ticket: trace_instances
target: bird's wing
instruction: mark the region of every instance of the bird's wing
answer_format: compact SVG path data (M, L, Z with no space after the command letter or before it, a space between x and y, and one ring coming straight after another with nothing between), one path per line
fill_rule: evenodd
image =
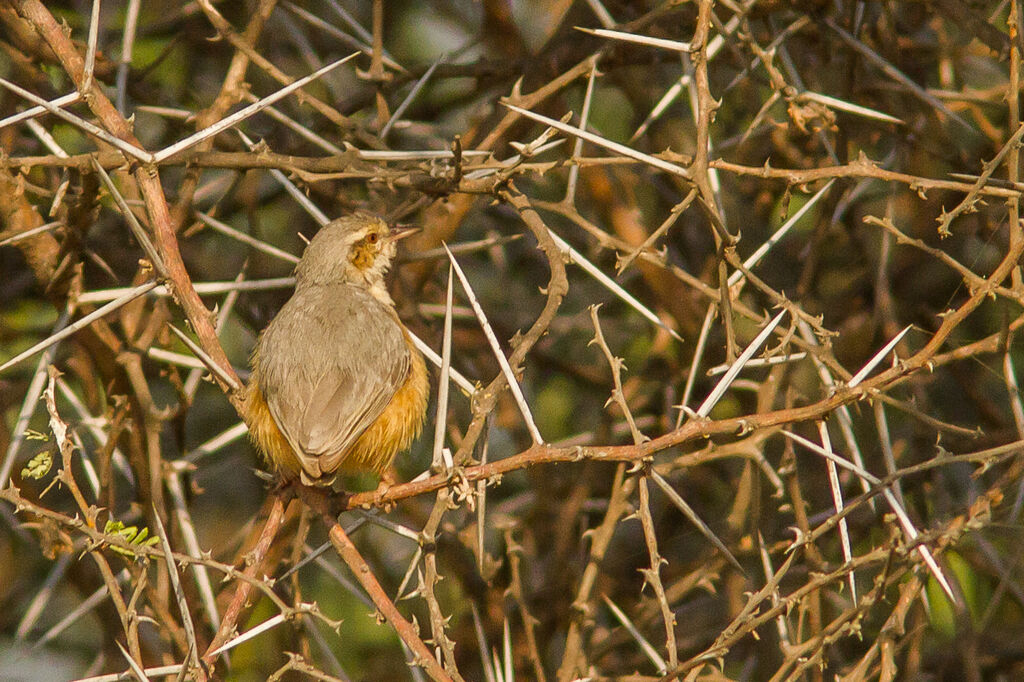
M347 286L339 285L303 291L302 305L293 305L294 296L268 327L261 340L260 383L271 413L285 437L291 445L308 477L318 479L335 473L351 446L380 414L408 376L410 360L402 329L389 310L366 293ZM299 339L289 349L278 342L280 338ZM267 346L279 349L266 358Z

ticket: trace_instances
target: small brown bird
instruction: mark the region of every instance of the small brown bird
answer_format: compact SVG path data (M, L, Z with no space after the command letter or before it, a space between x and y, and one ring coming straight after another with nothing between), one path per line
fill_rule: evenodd
M396 252L396 241L416 230L392 230L381 219L362 212L330 222L312 239L295 271L296 291L262 333L251 357L252 374L246 398L246 417L252 439L285 480L298 477L307 485L331 485L339 474L361 471L386 472L397 453L407 448L422 429L430 386L424 361L398 317L385 285L385 275Z

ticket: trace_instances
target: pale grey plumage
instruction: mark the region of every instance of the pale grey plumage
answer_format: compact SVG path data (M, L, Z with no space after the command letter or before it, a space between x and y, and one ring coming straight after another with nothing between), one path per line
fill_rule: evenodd
M255 378L275 420L299 459L305 478L319 480L325 472L334 472L357 438L383 411L410 372L410 357L399 322L391 310L366 290L342 283L324 283L300 282L301 302L294 296L286 303L261 336L255 353L260 357L259 373ZM293 344L288 348L287 339L306 338L311 342ZM345 348L345 353L324 353L323 348ZM366 357L381 365L371 369L365 366ZM268 353L265 348L273 348L278 352Z
M331 485L339 474L361 471L386 472L397 453L407 448L422 428L429 392L429 380L424 362L398 317L384 279L396 251L396 241L412 231L391 229L378 217L359 213L332 221L313 237L296 269L296 291L259 338L252 359L253 372L246 398L246 418L253 440L285 479L300 478L305 485Z

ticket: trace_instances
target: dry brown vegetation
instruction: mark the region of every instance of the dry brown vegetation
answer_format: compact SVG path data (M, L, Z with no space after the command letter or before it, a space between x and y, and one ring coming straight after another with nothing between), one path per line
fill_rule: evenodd
M137 2L0 0L0 540L0 677L7 679L239 679L628 680L1020 679L1024 674L1024 581L1019 519L1024 501L1024 412L1015 376L1024 314L1020 169L1022 14L1017 2L790 0L623 2L593 0ZM392 283L402 319L437 354L427 431L400 464L395 486L350 479L347 496L274 486L249 447L238 411L249 349L285 298L300 239L331 218L359 208L424 228L405 248Z

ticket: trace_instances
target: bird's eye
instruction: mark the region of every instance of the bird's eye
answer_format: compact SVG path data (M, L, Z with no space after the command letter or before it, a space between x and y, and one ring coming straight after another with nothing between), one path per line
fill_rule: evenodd
M371 244L375 244L379 239L379 234L375 233L370 233L367 237L367 241Z

